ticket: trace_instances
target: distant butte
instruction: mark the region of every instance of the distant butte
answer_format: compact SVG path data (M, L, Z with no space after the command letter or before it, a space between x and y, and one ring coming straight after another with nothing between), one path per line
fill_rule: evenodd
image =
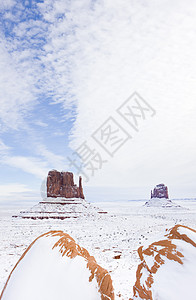
M162 183L157 185L156 185L154 189L152 190L151 191L151 199L148 200L145 204L145 206L150 207L160 207L167 208L171 207L172 208L176 207L181 208L180 206L174 203L169 199L168 190L167 186L166 186Z
M163 184L160 184L156 185L153 191L151 189L151 199L156 198L162 198L169 199L168 190L167 186L166 186Z
M85 199L82 186L82 179L83 178L79 177L79 187L75 184L74 183L73 173L69 172L59 172L56 170L52 170L48 172L47 181L47 197L55 198L59 197L66 198L78 198Z

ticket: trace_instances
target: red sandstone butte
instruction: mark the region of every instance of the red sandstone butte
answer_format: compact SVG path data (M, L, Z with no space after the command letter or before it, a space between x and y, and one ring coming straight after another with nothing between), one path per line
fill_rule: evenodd
M167 186L166 186L163 184L160 184L156 185L156 186L152 192L151 190L151 199L154 198L164 198L169 199L168 190Z
M52 170L48 172L47 181L47 197L58 198L56 197L71 198L80 198L85 199L83 192L82 183L82 179L83 178L79 177L79 187L75 184L74 183L73 173L69 172L59 172L56 170Z

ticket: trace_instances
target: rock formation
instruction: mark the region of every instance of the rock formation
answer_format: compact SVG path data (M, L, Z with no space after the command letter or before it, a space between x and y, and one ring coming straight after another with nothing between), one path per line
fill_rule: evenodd
M83 192L82 183L82 179L83 178L79 177L79 188L75 183L74 185L73 173L69 172L60 172L53 170L48 173L46 186L47 188L47 197L45 197L36 205L27 211L21 211L19 215L15 215L12 217L20 217L26 219L59 219L63 220L69 218L75 218L87 216L88 217L93 216L98 214L102 214L107 213L95 207L91 204L86 201Z
M12 299L17 300L40 300L44 299L51 300L57 299L88 300L96 299L103 300L114 300L114 290L111 277L107 270L98 265L94 257L90 255L86 249L79 246L71 236L61 231L51 231L42 235L35 239L23 254L11 272L5 285L2 293L0 299L4 300L8 300Z
M168 231L161 240L153 243L148 246L139 248L138 252L141 262L138 266L135 284L133 288L134 295L132 300L141 299L149 300L162 299L164 300L169 299L176 299L180 300L189 299L195 299L195 290L194 279L196 264L196 230L180 225L176 225Z
M154 207L171 208L183 208L178 205L174 203L169 199L168 190L167 186L166 186L163 184L157 184L153 190L151 190L151 197L145 204L146 207Z
M55 170L51 170L53 171L49 171L47 178L47 197L58 198L56 197L69 198L80 198L85 199L83 192L82 183L82 179L83 178L79 177L79 187L75 184L74 183L73 173L69 172L59 172Z
M151 199L154 198L162 198L169 199L168 193L168 189L167 186L166 186L163 184L160 184L156 185L156 186L153 191L151 189Z

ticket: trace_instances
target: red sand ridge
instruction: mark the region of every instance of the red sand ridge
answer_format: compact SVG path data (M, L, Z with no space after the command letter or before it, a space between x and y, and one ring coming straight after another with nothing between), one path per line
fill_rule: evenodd
M100 294L100 300L115 300L113 284L111 277L107 270L98 265L94 257L90 255L88 251L84 248L79 246L72 237L65 233L61 231L51 231L41 235L33 241L30 245L22 255L17 263L11 272L0 296L0 300L4 298L4 294L7 288L12 292L12 286L9 286L10 277L14 275L15 270L23 259L37 241L46 237L49 238L58 237L58 241L51 246L51 250L57 248L63 257L66 256L72 259L78 256L82 257L86 263L86 267L90 270L90 276L88 279L90 283L95 278L98 285L98 291ZM69 265L65 272L69 272L70 264ZM36 285L32 288L37 289ZM66 288L66 280L64 284ZM67 299L66 296L65 294L65 299ZM38 294L39 296L39 289ZM33 287L33 281L32 284ZM76 287L77 289L77 284Z
M85 199L83 192L82 183L82 179L83 178L79 177L79 187L75 184L74 183L73 173L71 172L59 172L56 170L52 170L48 172L47 181L47 197L58 198L56 197L71 198L80 198Z
M136 274L136 281L133 287L134 296L128 300L141 299L148 300L152 300L159 299L153 297L152 292L153 285L156 274L159 268L160 268L169 261L173 261L177 264L183 265L183 258L185 259L183 252L180 247L178 241L181 240L186 243L196 248L196 243L190 238L196 230L182 225L176 225L172 228L171 228L165 236L165 239L153 243L146 248L142 246L138 249L138 252L141 262L138 266ZM147 257L150 257L154 260L154 263L149 265ZM180 228L186 229L187 234L180 233Z

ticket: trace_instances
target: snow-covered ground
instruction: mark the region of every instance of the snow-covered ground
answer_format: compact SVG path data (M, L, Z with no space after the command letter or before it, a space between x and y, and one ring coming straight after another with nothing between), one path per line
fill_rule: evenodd
M0 207L0 290L2 290L8 276L10 272L24 251L35 238L42 234L51 230L62 230L74 238L79 245L86 248L95 258L98 264L105 268L110 272L115 290L116 299L129 299L132 295L132 288L135 282L135 275L139 260L137 252L138 247L147 243L148 244L157 240L156 236L160 236L160 232L164 234L165 229L173 226L176 224L182 224L196 229L196 200L175 200L174 203L180 205L180 209L177 207L168 208L156 207L144 207L145 201L141 201L92 203L109 213L107 214L97 214L97 216L87 217L86 216L74 219L55 220L55 219L38 220L15 218L10 217L20 211L20 207Z

